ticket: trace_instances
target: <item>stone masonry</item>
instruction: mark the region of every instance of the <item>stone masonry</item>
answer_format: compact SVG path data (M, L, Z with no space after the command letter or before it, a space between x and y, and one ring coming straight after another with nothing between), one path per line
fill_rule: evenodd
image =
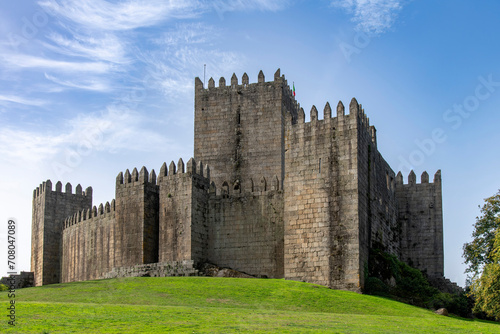
M362 106L353 98L346 109L341 101L333 112L328 102L323 109L321 118L315 105L310 109L310 122L305 122L305 114L278 68L272 81L266 81L261 70L257 83L250 83L245 72L241 84L233 73L229 86L222 77L217 87L211 77L206 88L199 78L195 79L195 120L194 157L185 164L182 160L161 166L158 174L143 167L119 173L116 179L116 199L103 205L92 206L92 187L84 191L79 184L74 195L68 183L64 193L59 181L53 191L51 180L45 181L33 193L32 268L36 285L114 277L194 275L207 263L257 277L283 278L319 284L333 288L362 292L369 253L372 247L382 248L424 272L432 279L443 281L443 243L441 173L437 171L431 184L425 171L418 184L412 171L405 185L401 173L396 174L378 151L375 126L371 126Z

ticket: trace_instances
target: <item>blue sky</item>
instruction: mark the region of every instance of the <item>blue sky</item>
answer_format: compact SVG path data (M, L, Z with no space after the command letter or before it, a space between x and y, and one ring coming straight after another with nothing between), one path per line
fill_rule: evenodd
M500 187L499 155L500 51L498 42L500 2L494 1L438 1L361 0L315 1L256 0L222 1L163 1L44 0L4 2L0 9L0 171L4 176L0 186L0 218L4 223L11 216L18 220L18 270L29 270L32 190L45 179L94 187L94 205L114 199L114 181L118 172L143 166L157 171L164 161L188 160L193 154L193 120L194 76L203 77L203 64L207 65L206 78L224 76L228 81L234 71L240 80L244 71L254 83L261 68L269 81L278 67L296 87L297 99L307 112L313 104L321 109L328 100L333 106L340 100L347 104L353 96L362 104L372 124L376 126L379 150L395 171L402 170L406 180L410 167L419 175L425 170L432 176L438 169L442 169L443 185L446 276L462 285L465 279L462 252L463 243L469 241L473 225L483 199L496 193ZM0 231L0 249L6 249L6 230ZM0 274L7 272L6 259L0 262Z

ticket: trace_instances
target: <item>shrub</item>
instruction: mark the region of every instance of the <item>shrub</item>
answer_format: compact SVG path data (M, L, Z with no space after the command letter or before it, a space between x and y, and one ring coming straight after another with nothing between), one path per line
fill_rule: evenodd
M370 253L367 274L365 281L364 293L369 294L392 298L409 304L432 309L446 308L449 312L464 317L471 317L473 301L468 297L466 292L456 294L442 293L431 285L423 273L419 270L411 267L405 263L398 260L396 256L387 253L379 249L372 249Z

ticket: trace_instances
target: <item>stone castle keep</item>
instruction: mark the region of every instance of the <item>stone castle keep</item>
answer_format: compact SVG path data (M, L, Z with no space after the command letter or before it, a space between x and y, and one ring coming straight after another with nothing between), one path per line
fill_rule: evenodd
M438 170L431 183L425 171L419 184L412 170L405 185L401 173L395 174L378 150L375 127L370 125L361 105L353 97L346 112L341 101L334 112L326 102L321 120L317 108L312 106L309 122L305 122L305 113L297 102L287 82L278 69L272 81L266 82L261 70L257 83L250 83L246 72L240 84L234 73L228 86L223 77L216 88L213 78L204 86L199 78L195 78L195 114L194 159L161 166L158 174L143 167L119 173L116 179L116 197L110 202L93 207L91 186L84 191L79 184L73 193L71 184L54 184L48 180L35 189L33 197L32 246L31 265L36 285L128 276L195 275L202 264L209 263L259 277L282 278L320 284L331 288L362 291L370 248L381 247L413 266L426 272L430 278L443 279L443 235L441 175Z

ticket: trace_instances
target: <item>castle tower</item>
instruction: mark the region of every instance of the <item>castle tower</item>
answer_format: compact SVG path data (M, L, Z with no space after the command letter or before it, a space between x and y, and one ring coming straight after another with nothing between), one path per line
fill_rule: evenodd
M364 233L360 215L360 187L358 173L361 165L359 160L362 127L358 104L354 98L350 106L350 114L346 115L343 103L339 102L336 112L337 117L332 118L330 104L325 105L323 120L318 120L318 110L313 106L310 112L310 122L306 123L304 109L300 110L296 125L291 120L287 123L286 142L286 169L284 189L285 195L284 211L285 229L285 278L324 285L332 288L358 291L362 288L363 266L362 262L367 255L364 242Z
M243 193L250 187L249 181L252 177L255 181L264 176L268 181L277 174L281 185L284 177L284 144L285 116L291 114L294 120L297 114L297 104L285 79L278 68L274 76L274 81L265 82L264 74L260 71L257 83L250 84L246 72L243 76L240 85L235 74L231 79L231 84L227 86L225 78L220 78L218 88L211 77L206 89L199 78L195 78L195 123L194 158L209 165L211 169L211 179L219 189L225 181L232 185L240 182Z
M167 169L165 162L160 170L158 177L160 209L159 218L159 262L184 261L192 261L198 264L207 260L207 222L210 170L201 162L197 165L194 159L190 159L185 167L183 160L179 159L177 166L172 161Z
M432 279L444 277L443 224L441 178L441 171L439 170L435 173L433 182L429 183L429 176L427 172L423 172L421 176L421 183L417 183L415 174L412 170L408 177L408 183L404 185L402 174L398 173L396 180L396 188L399 212L399 219L402 231L401 236L401 260L416 268L425 272Z
M315 283L338 289L343 289L360 292L364 285L364 270L367 264L370 248L375 239L389 251L393 253L399 249L394 240L393 230L397 222L393 183L394 173L377 150L375 127L371 127L361 106L353 97L349 106L349 114L345 114L345 108L342 102L337 103L336 117L332 117L329 102L324 106L323 119L318 119L318 110L314 105L310 112L310 122L305 123L305 112L300 109L296 125L289 119L286 130L285 181L284 187L285 197L284 209L285 231L285 278Z
M116 197L115 202L116 220L114 232L114 267L119 267L158 262L158 242L159 206L158 187L156 184L156 176L154 170L149 174L146 168L143 166L139 173L135 167L131 174L128 169L124 174L121 171L116 178Z
M82 192L82 188L79 184L73 194L71 184L67 183L65 187L65 192L62 192L62 186L61 182L57 182L55 191L52 190L52 182L48 180L34 190L32 212L32 239L31 262L31 269L34 273L35 280L34 282L35 286L39 286L48 284L59 283L61 279L61 236L64 220L78 211L92 208L92 188L88 187L85 192Z

